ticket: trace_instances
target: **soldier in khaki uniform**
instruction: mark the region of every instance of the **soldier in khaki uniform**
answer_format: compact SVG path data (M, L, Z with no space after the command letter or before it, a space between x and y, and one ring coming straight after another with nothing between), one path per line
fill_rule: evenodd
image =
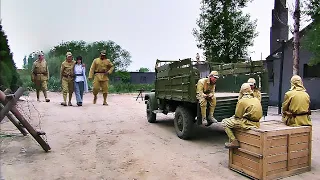
M49 72L46 60L44 58L44 54L41 52L38 53L38 58L33 64L31 72L32 73L31 76L32 82L34 82L36 87L36 91L37 101L40 101L39 97L40 91L42 89L45 99L46 102L50 102L50 99L48 99L47 94L47 82L49 78Z
M243 95L236 105L235 115L229 118L223 119L222 122L222 126L224 127L225 131L228 136L230 140L230 142L229 143L225 143L225 147L228 148L239 148L239 143L237 139L235 137L232 130L234 128L244 129L248 130L254 128L259 128L260 126L260 122L259 122L263 115L262 106L259 100L258 99L253 97L253 93L250 87L250 83L244 83L241 87L241 88L240 92L244 94Z
M310 102L310 98L303 84L301 77L297 75L294 75L291 79L291 87L289 91L285 93L283 105L282 103L282 110L283 114L282 119L286 125L291 126L312 126L310 115L311 115L311 112L309 108Z
M69 98L68 105L71 106L72 106L71 99L72 99L72 95L74 91L74 68L75 62L73 59L72 53L71 52L67 52L66 55L66 60L61 64L60 77L62 85L63 98L63 102L60 104L67 107L66 98L67 100L67 95L69 92Z
M202 118L202 123L207 126L209 126L213 123L215 123L218 121L213 117L215 106L216 108L216 98L214 95L215 91L215 87L216 81L219 77L218 73L217 71L213 71L209 74L208 78L203 78L198 81L197 86L197 99L199 100ZM209 114L208 121L206 117L207 103L209 103Z
M259 89L259 88L256 87L256 80L253 78L249 78L247 82L249 83L253 92L253 95L256 99L257 97L261 103L261 93ZM243 95L240 91L238 99L239 101L242 97Z
M88 79L91 80L93 79L93 96L94 94L93 104L96 104L97 96L98 92L99 94L100 89L102 89L103 97L103 105L108 105L107 101L108 87L109 80L108 75L109 75L113 72L114 68L114 66L112 62L108 59L106 57L106 51L104 50L100 52L100 57L93 60L90 70Z

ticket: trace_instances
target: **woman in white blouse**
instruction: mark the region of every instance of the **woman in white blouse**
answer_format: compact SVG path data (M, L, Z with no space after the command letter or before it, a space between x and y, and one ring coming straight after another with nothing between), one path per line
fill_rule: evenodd
M75 92L77 104L78 106L82 106L83 98L83 94L84 92L88 92L88 88L86 74L85 67L82 62L82 57L80 56L79 55L76 59L76 63L74 67L75 81Z

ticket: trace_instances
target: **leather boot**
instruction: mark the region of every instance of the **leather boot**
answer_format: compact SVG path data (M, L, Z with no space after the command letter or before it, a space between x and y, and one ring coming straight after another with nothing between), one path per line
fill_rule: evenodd
M40 97L40 91L38 90L36 90L37 101L40 102L39 95Z
M103 96L104 101L103 99L103 105L106 105L107 107L108 104L106 100L107 98L107 93L104 93Z
M45 101L48 102L50 102L50 98L49 100L47 96L47 91L44 90L43 93L45 97Z
M230 142L225 143L225 148L231 149L232 148L239 148L240 147L239 142L237 139L235 139Z
M97 95L94 95L93 104L96 104L97 99Z

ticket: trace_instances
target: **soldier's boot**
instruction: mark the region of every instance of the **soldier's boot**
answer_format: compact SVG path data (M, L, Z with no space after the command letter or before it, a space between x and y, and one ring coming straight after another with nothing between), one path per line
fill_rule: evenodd
M72 98L72 93L69 93L69 97L68 106L72 106L71 100Z
M217 121L214 117L213 115L214 113L214 107L210 107L209 111L208 124L207 126L209 126L213 123L217 123Z
M109 106L108 105L108 104L106 100L107 98L107 93L104 93L103 96L104 101L103 99L103 105Z
M43 92L45 99L46 102L50 102L50 98L49 100L47 96L47 91L44 90Z
M208 125L208 122L206 116L206 107L200 107L201 111L202 120L202 124L206 126Z
M97 95L94 95L93 102L93 104L96 104L97 99Z
M225 143L225 148L231 149L234 148L239 148L240 146L239 141L236 139L235 139L230 142Z
M65 93L63 93L63 100L64 100L61 104L61 105L66 106L67 106L66 100L67 98L67 94Z
M40 97L39 99L40 95L40 91L38 90L36 90L37 101L40 102Z
M225 143L225 148L229 148L227 149L234 148L238 148L240 147L239 144L238 140L236 139L231 129L227 127L223 127L225 128L225 131L230 140L230 142Z

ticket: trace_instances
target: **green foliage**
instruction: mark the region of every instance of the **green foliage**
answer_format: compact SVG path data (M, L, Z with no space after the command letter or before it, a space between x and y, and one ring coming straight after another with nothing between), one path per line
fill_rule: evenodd
M237 62L247 56L248 54L247 48L253 45L254 38L258 35L255 30L256 28L256 20L251 22L250 15L242 13L241 8L245 7L250 0L202 0L202 3L200 17L197 21L197 25L200 30L194 29L193 34L198 42L197 46L203 50L207 60L211 62L230 63Z
M149 72L151 71L147 68L142 67L137 71L142 72Z
M306 34L302 41L302 46L303 48L308 50L309 51L314 55L308 64L312 66L317 64L320 63L320 5L319 0L307 0L307 7L306 11L307 15L311 16L313 22L310 26L310 29L308 29Z
M311 29L309 30L305 36L305 37L302 42L302 47L312 52L313 56L311 60L309 61L309 65L315 65L319 63L320 63L320 22L314 22L312 25Z
M7 37L3 31L1 21L0 22L0 71L0 90L4 90L9 87L12 91L16 91L18 88L22 83L20 80L19 74L17 73L16 66L13 60L13 56L9 47Z

